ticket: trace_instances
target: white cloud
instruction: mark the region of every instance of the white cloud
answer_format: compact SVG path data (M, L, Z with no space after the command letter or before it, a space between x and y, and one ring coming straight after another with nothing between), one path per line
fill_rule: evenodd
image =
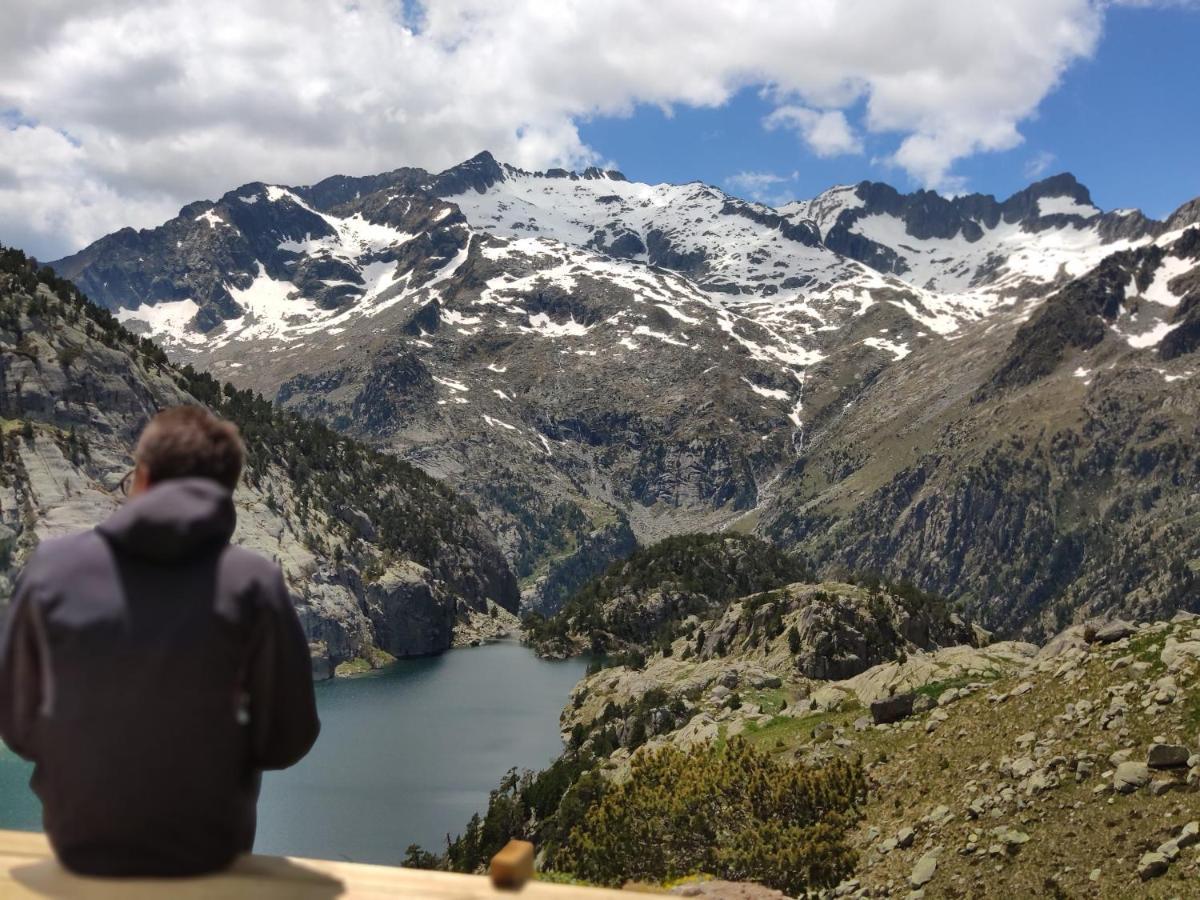
M1039 178L1049 170L1050 166L1054 164L1057 158L1054 153L1047 151L1040 151L1031 158L1027 160L1023 168L1023 174L1026 180L1032 181Z
M818 111L795 105L785 105L777 108L765 118L764 124L768 129L787 128L797 131L816 155L822 157L862 152L862 144L841 110Z
M734 192L753 200L774 205L788 197L778 189L782 185L795 182L799 172L784 175L772 172L742 171L725 178L725 184Z
M204 0L9 0L0 37L0 111L15 110L28 124L0 128L0 241L20 242L47 257L74 248L119 224L152 225L192 199L212 197L249 179L303 184L336 172L359 174L408 165L442 168L485 148L521 166L577 165L600 161L604 149L585 146L575 124L591 116L629 114L638 104L717 106L745 87L760 86L778 107L770 123L794 128L818 155L859 151L864 133L895 135L901 143L891 160L929 187L954 185L952 165L969 154L1015 146L1021 139L1018 128L1074 60L1092 53L1102 25L1104 0L1010 0L981 4L959 0L654 0L435 0L424 9L416 29L405 23L401 0Z

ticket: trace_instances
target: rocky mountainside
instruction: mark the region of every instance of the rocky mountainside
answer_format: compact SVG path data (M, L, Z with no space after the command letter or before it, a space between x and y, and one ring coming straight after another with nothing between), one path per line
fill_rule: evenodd
M641 670L603 670L580 684L563 716L564 729L582 737L581 747L607 733L623 741L600 768L608 779L626 778L632 759L663 746L689 748L738 736L780 758L819 764L834 759L865 759L870 792L854 840L859 862L834 896L904 896L922 888L926 897L1041 896L1186 897L1200 870L1197 792L1200 788L1200 697L1197 693L1200 635L1195 618L1070 631L1043 647L1014 643L913 652L840 681L806 682L784 656L746 653L743 643L721 661L682 661L681 656L659 657Z
M1200 562L1195 499L1200 488L1200 396L1194 384L1199 229L1110 256L1090 273L1070 282L1023 313L894 364L848 406L811 431L805 456L796 461L758 517L759 530L784 545L803 548L820 570L879 571L963 601L967 612L990 629L1045 638L1071 622L1109 610L1149 620L1200 606Z
M90 304L72 284L34 266L17 251L0 249L0 450L0 586L4 603L26 554L43 538L93 526L118 506L117 484L130 465L130 451L142 426L157 408L184 403L203 403L239 424L249 450L248 470L237 496L239 542L276 559L282 565L312 647L316 677L381 662L391 657L434 653L450 647L454 629L499 607L515 612L519 599L515 579L489 531L469 504L413 466L279 410L256 395L171 363L157 346L126 331L109 313Z
M463 492L476 505L520 579L525 607L552 612L580 585L634 548L667 535L727 527L755 532L810 560L827 576L870 570L964 600L975 619L1007 633L1045 636L1067 621L1103 607L1160 612L1196 602L1189 586L1199 562L1193 543L1159 538L1188 528L1195 470L1196 258L1186 230L1200 219L1195 200L1161 223L1133 211L1101 212L1071 175L1046 179L1004 201L976 195L951 199L864 182L774 210L704 184L645 185L608 170L524 172L483 154L439 175L408 168L368 178L335 177L306 188L253 184L187 207L157 230L119 232L53 266L75 279L128 326L156 336L174 356L400 455Z
M454 843L442 864L461 865L465 845L486 856L487 842L516 835L535 841L548 878L597 873L594 864L581 867L578 834L634 838L636 823L614 836L614 800L628 797L657 759L684 752L684 771L702 769L723 752L740 761L749 749L802 772L827 772L829 764L864 765L867 796L854 806L848 862L799 878L786 864L790 843L766 825L738 837L766 867L702 869L734 881L763 880L765 888L690 880L673 893L754 898L781 897L770 891L803 881L821 897L1190 897L1200 861L1200 619L1184 612L1161 622L1094 621L1071 627L1042 646L1020 642L989 643L979 629L930 633L920 620L934 609L883 588L825 581L735 599L713 616L691 615L672 643L631 662L594 670L576 686L560 720L568 749L552 767L536 775L510 776L494 795L487 814ZM631 877L676 884L692 869L666 875L645 852L602 874L607 884ZM682 812L653 838L657 847L685 846L690 822ZM749 775L750 783L723 782L728 797L770 788ZM839 846L832 831L812 854Z

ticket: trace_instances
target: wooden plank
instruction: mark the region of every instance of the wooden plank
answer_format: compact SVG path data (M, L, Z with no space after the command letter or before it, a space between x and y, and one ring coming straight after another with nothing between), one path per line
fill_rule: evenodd
M315 900L338 897L367 899L403 897L428 898L432 900L474 900L515 896L513 891L497 891L486 877L345 862L251 855L239 859L229 871L217 875L187 879L106 879L84 878L67 873L54 859L43 834L0 830L0 900L24 900L28 898L69 897L84 900L141 900L145 898L211 898L217 900L244 898ZM516 893L534 900L596 900L629 899L629 894L615 891L532 882Z

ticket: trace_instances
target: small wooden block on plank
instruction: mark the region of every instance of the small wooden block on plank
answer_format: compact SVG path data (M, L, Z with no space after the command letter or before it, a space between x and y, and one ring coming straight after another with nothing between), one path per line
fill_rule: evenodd
M534 849L532 842L512 839L491 860L489 872L492 883L495 887L512 890L521 889L533 875Z

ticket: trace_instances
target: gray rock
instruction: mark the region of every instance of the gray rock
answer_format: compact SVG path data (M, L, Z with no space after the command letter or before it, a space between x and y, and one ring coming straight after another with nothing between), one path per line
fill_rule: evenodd
M902 849L912 846L915 836L914 830L910 827L904 827L899 830L896 835L896 846Z
M932 881L936 872L938 857L937 850L932 850L921 857L913 868L910 878L910 883L913 889L918 889Z
M1163 854L1156 851L1152 851L1144 854L1139 861L1137 872L1143 882L1165 874L1169 867L1169 862Z
M1122 762L1117 768L1113 778L1113 789L1120 793L1131 793L1146 785L1150 779L1149 768L1145 763L1135 762Z
M1157 797L1167 793L1176 788L1182 786L1182 783L1164 779L1150 781L1150 791L1151 795Z
M1097 629L1094 638L1096 642L1104 644L1113 643L1135 634L1136 630L1135 626L1128 622L1117 619Z
M1156 743L1151 745L1148 752L1147 765L1151 768L1160 769L1182 767L1187 765L1190 754L1189 750L1186 746Z
M916 714L928 711L936 705L934 699L927 694L922 693L917 695L913 703L913 713Z
M914 695L909 693L874 701L870 706L871 715L876 724L886 724L898 721L911 715L913 711Z
M937 700L937 706L946 706L958 700L962 694L957 688L949 688L940 694Z
M1182 827L1179 833L1174 840L1182 850L1200 843L1200 821L1191 821Z
M1036 765L1032 758L1028 757L1021 757L1013 762L1011 768L1014 777L1020 778L1024 778L1034 771Z

